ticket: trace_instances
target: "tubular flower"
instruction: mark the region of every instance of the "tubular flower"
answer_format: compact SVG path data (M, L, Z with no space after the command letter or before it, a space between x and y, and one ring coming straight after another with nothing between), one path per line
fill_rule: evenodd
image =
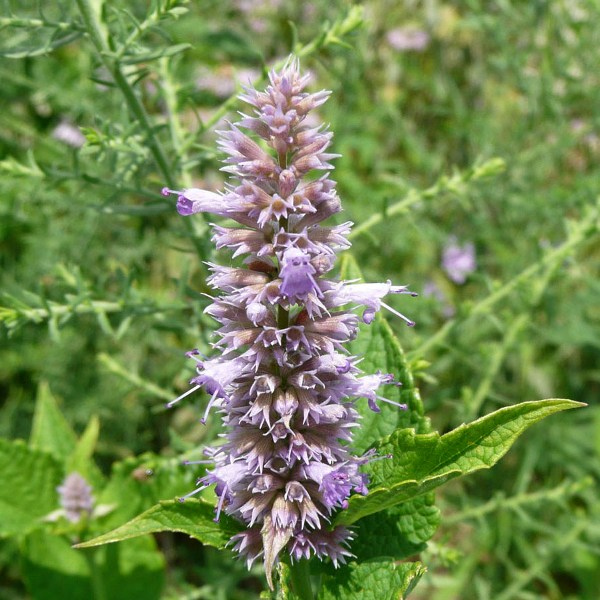
M198 351L188 353L196 362L197 376L190 381L193 387L172 403L201 388L211 397L203 421L214 406L223 414L226 444L206 451L212 465L189 497L209 485L217 486L217 520L222 511L244 523L248 528L232 539L233 548L251 564L261 556L272 588L272 569L284 551L294 560L330 557L336 566L347 559L352 533L346 528L329 526L333 511L346 508L351 493L367 494L367 477L358 469L374 455L354 456L351 451L352 432L360 418L354 404L361 397L377 412L377 401L391 402L377 392L382 385L396 385L392 374L362 374L356 357L350 356L343 346L357 335L359 320L370 323L381 306L389 308L381 299L388 294L414 294L390 283L365 284L327 279L327 274L334 266L336 253L351 246L347 238L352 223L324 227L321 222L342 209L333 182L329 177L335 155L327 151L333 135L324 128L310 128L303 123L307 114L328 100L329 92L306 93L308 76L300 74L298 60L290 59L280 72L271 71L266 91L247 88L241 98L253 108L221 135L219 146L228 155L223 170L232 176L223 193L192 189L162 191L177 196L177 209L183 216L205 211L237 221L237 227L213 226L213 238L218 248L230 248L235 257L242 257L238 268L210 264L209 285L220 292L206 310L219 324L216 358L198 358ZM412 326L411 320L390 309Z

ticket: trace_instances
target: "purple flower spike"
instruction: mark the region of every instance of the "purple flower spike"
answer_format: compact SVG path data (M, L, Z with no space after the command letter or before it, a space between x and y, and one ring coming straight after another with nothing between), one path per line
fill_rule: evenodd
M85 515L91 515L94 505L94 499L92 495L92 488L82 476L76 472L72 472L66 477L61 486L57 488L60 499L60 503L64 511L66 518L71 522L76 523Z
M240 226L213 225L213 240L218 248L229 248L240 266L210 265L209 285L221 292L204 311L219 323L216 358L204 358L196 349L188 354L195 362L197 374L191 381L192 387L169 405L202 388L209 397L202 422L214 406L223 416L226 444L204 451L213 465L186 498L214 483L217 497L216 520L223 512L243 522L248 529L232 538L232 546L251 566L259 557L264 563L269 585L273 588L272 571L283 552L295 560L329 557L337 567L351 556L348 547L353 535L347 528L330 526L333 512L346 509L351 493L367 494L367 476L358 471L373 455L354 456L351 449L352 433L360 416L353 405L362 397L376 413L380 401L407 408L378 394L379 387L396 384L391 374L362 374L356 357L349 356L343 345L357 336L359 317L352 311L359 306L364 323L370 323L383 306L410 325L414 323L381 300L389 294L416 295L403 286L381 283L338 282L325 277L334 266L336 253L349 247L350 222L328 227L320 224L342 209L330 173L335 155L327 151L333 136L327 129L307 126L306 114L326 101L330 92L306 93L308 76L300 74L298 61L291 58L280 71L272 71L265 92L246 87L241 99L253 107L239 121L220 133L219 147L227 154L225 171L232 175L223 194L194 188L175 191L166 188L162 193L178 195L177 209L183 216L206 211L233 220Z

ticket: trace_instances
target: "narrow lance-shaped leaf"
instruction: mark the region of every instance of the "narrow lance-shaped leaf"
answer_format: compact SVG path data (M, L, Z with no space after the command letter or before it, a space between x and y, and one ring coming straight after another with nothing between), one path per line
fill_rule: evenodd
M113 531L78 545L75 547L83 548L102 545L161 531L175 531L185 533L205 544L219 548L223 548L233 535L239 532L240 528L234 520L222 515L219 523L214 522L214 506L204 502L191 499L184 503L177 501L165 501L151 508Z
M367 515L381 511L432 490L451 479L493 466L508 450L521 433L538 421L554 413L584 405L577 402L561 399L538 400L504 408L454 430L440 437L437 433L418 435L411 429L398 430L383 440L376 448L381 455L392 454L391 459L372 462L370 469L372 483L371 492L366 496L353 496L350 500L348 509L340 514L335 523L348 525Z
M99 435L100 427L100 423L97 416L93 415L90 419L86 428L77 442L73 451L66 461L66 473L76 472L83 476L93 487L97 489L102 486L104 479L102 473L93 460L93 456Z

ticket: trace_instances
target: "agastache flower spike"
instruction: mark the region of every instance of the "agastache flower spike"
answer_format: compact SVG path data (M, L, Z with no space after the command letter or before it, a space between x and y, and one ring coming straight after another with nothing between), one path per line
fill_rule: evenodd
M94 506L94 499L92 495L92 488L82 476L76 472L71 472L65 479L61 485L57 489L60 499L60 503L64 511L66 518L71 522L76 523L81 519L83 515L90 515Z
M204 311L219 323L218 357L198 359L196 350L189 352L197 371L189 389L169 405L202 388L209 397L203 422L214 405L223 415L226 444L205 452L213 464L188 497L215 483L218 500L216 519L222 511L244 523L247 529L231 539L233 547L250 565L261 556L272 589L272 571L283 552L294 560L329 557L337 567L352 555L348 549L353 534L346 528L330 526L333 511L346 509L351 493L367 494L368 477L358 471L363 464L376 458L370 453L360 457L351 453L352 431L360 417L353 404L363 397L373 411L379 411L378 400L406 408L377 393L381 385L397 385L392 374L364 374L358 367L360 359L349 355L343 346L357 335L359 318L352 310L362 307L362 320L369 324L383 305L410 325L415 323L382 301L387 294L411 294L406 287L383 283L338 282L325 277L334 265L336 253L351 246L347 238L353 223L325 227L320 223L342 209L330 173L335 155L327 152L333 134L323 128L311 128L303 123L308 112L326 102L330 92L306 93L308 76L300 74L298 60L290 59L280 71L271 71L265 92L248 87L240 98L253 107L220 135L219 147L228 155L223 170L232 175L223 194L193 188L176 191L165 188L162 193L178 195L177 210L184 216L206 211L236 221L240 227L212 225L217 248L230 248L235 258L243 255L242 266L225 267L210 264L209 285L221 292Z

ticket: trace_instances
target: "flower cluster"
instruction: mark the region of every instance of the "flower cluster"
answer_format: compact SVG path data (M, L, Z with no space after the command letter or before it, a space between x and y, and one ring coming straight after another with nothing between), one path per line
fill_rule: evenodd
M205 358L196 349L187 354L196 361L197 376L191 380L192 388L169 405L201 388L210 396L203 421L213 406L221 411L226 431L224 444L206 451L214 466L199 481L197 491L214 483L218 498L217 519L222 510L246 524L247 529L233 538L234 548L251 563L262 556L270 585L272 569L282 551L288 552L293 560L330 557L336 566L350 556L347 545L353 535L347 528L329 526L332 511L345 508L352 491L365 495L367 480L360 468L373 454L357 457L351 453L352 431L357 425L356 399L365 398L371 409L378 412L378 401L391 402L377 392L382 385L396 384L391 374L363 374L344 345L356 336L360 316L368 324L383 305L411 325L411 321L381 301L388 294L415 294L390 282L369 284L328 279L338 251L348 249L351 222L328 226L321 223L342 209L330 172L335 155L327 152L333 135L324 127L311 128L304 123L308 113L326 102L330 92L305 93L308 77L300 74L297 60L291 60L279 72L271 71L266 91L247 88L241 97L253 110L220 134L220 147L228 156L224 170L232 175L223 194L197 189L163 190L164 195L178 194L177 209L184 216L206 211L234 221L237 226L213 225L213 240L218 248L230 248L241 266L210 265L209 285L219 292L205 311L220 323L215 357ZM242 131L251 132L258 142Z
M57 488L59 495L61 507L64 511L65 517L71 522L78 523L84 514L90 515L94 507L94 499L92 495L92 488L82 476L76 472L72 472L66 477L61 486Z

